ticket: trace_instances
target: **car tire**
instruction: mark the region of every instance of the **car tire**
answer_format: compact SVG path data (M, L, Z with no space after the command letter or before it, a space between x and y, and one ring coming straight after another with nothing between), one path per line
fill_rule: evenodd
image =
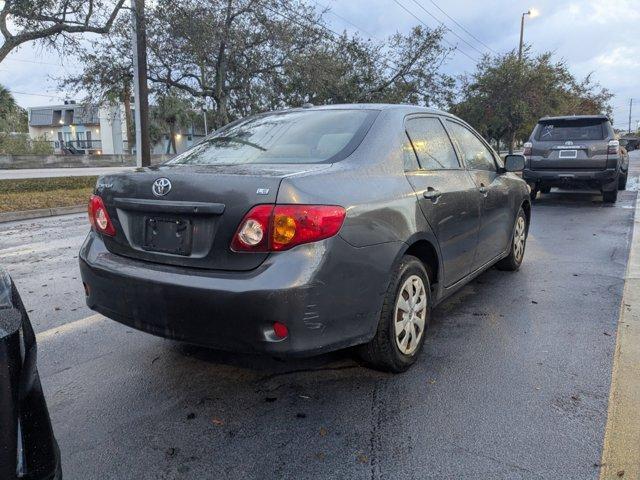
M496 263L496 268L505 271L517 271L521 266L524 256L528 231L528 224L526 215L521 206L515 220L511 242L510 249L508 256L502 259Z
M620 175L618 179L618 190L622 191L626 189L626 187L628 176L628 172L623 175Z
M550 193L551 187L543 187L541 188L540 189L540 193L545 194L546 194Z
M610 191L603 191L602 195L604 204L605 203L615 203L617 200L618 192L617 188L616 190Z
M533 201L537 198L539 190L540 189L536 186L537 187L531 187L530 194L529 194L531 201Z
M428 326L431 315L431 294L429 277L423 263L416 257L405 255L394 271L386 293L375 336L370 342L360 347L360 354L363 360L370 366L376 369L396 373L404 372L415 362L421 351L425 340L425 332ZM414 292L419 301L415 301L410 292ZM414 336L418 337L417 341Z

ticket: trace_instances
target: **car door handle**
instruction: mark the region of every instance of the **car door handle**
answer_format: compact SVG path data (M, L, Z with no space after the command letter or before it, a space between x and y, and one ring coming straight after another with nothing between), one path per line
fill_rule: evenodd
M442 195L442 192L433 188L429 187L426 191L423 192L423 197L426 199L436 200L437 199Z

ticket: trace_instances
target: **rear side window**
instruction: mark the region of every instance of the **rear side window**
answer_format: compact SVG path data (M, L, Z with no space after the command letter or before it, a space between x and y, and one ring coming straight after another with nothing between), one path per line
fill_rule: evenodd
M410 119L406 123L406 130L417 155L422 168L427 170L456 169L461 168L450 140L441 122L437 118L429 117L419 117Z
M539 122L535 140L544 141L584 140L602 140L606 137L607 131L605 126L606 122L601 119L577 119L575 120L556 120Z
M496 171L496 166L493 155L489 149L484 145L472 131L460 124L454 122L448 121L448 125L453 137L457 144L467 168L473 170L483 170Z
M356 148L377 115L377 110L311 110L280 112L250 117L219 130L188 151L166 162L168 164L221 165L283 163L296 164L340 161Z

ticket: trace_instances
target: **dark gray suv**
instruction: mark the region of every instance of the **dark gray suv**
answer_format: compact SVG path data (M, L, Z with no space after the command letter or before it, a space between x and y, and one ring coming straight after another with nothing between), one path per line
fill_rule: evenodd
M617 199L617 191L625 189L628 172L628 154L616 138L608 117L600 115L545 117L539 120L525 146L526 167L523 172L523 178L530 186L532 199L536 198L538 192L548 193L552 187L569 188L593 188L601 191L605 202L614 203Z
M89 307L115 320L154 334L221 349L264 352L276 355L308 355L358 345L370 364L392 371L403 371L415 361L424 341L432 307L491 266L517 271L523 259L531 211L528 187L514 172L525 167L522 155L508 156L505 163L473 129L456 117L432 109L394 105L340 105L289 110L253 116L220 129L192 149L162 165L99 179L88 210L92 228L80 251L80 267Z

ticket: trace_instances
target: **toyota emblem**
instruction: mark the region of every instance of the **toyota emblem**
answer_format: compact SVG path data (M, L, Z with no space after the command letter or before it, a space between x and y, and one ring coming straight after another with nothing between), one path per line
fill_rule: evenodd
M155 180L152 186L152 191L154 195L159 196L163 196L168 194L172 188L172 184L168 178L163 177Z

